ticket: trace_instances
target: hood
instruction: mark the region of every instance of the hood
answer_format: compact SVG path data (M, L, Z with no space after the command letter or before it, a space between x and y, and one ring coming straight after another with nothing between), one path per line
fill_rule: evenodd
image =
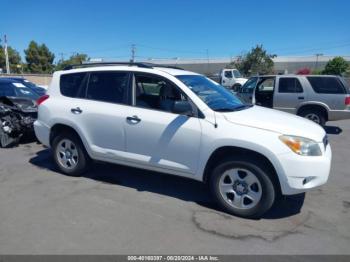
M33 112L37 112L37 107L36 102L30 99L25 98L11 97L6 97L2 96L4 97L0 97L0 103L4 104L11 107L15 107L19 110L23 112L29 113Z
M281 134L286 135L290 135L303 137L311 139L317 142L322 142L325 135L324 129L311 121L295 115L271 109L258 106L254 106L244 110L226 113L222 113L225 118L230 122L235 124L247 126L267 130Z

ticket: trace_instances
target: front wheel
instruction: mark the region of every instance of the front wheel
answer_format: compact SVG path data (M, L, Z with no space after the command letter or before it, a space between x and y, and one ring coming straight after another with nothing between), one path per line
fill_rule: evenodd
M259 217L272 207L275 199L275 189L269 174L260 167L263 166L258 163L254 163L248 160L238 160L230 159L221 163L214 169L210 179L210 185L213 196L219 205L228 213L242 217L251 218Z

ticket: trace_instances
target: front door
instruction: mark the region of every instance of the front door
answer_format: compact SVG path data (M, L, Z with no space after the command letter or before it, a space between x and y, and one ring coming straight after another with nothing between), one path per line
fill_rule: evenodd
M273 106L273 96L275 84L275 77L262 77L264 78L260 78L255 89L254 95L255 97L254 103L257 105L265 107L272 108Z
M196 117L176 114L172 112L172 107L175 101L187 99L185 95L172 83L166 79L152 74L135 73L134 83L134 107L130 108L125 128L126 138L126 148L129 160L151 167L159 168L165 171L178 171L189 174L194 174L197 169L201 138L201 129L200 120Z

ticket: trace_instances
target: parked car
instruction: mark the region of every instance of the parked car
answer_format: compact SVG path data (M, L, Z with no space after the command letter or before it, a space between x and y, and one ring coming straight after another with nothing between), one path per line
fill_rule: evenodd
M11 79L21 83L25 86L29 88L39 95L40 96L41 96L45 95L46 91L46 89L31 82L24 78L18 77L11 77L7 79Z
M247 80L247 79L242 77L241 73L236 69L222 69L219 74L220 76L220 84L225 87L233 90L234 91L238 91L240 87L244 85Z
M38 100L39 117L35 124L35 132L37 137L44 145L52 148L53 158L58 169L67 175L78 176L86 171L93 159L177 175L201 181L209 184L214 198L224 210L232 214L244 217L259 217L271 207L278 195L289 195L303 192L326 183L329 175L331 162L331 150L324 129L312 122L290 114L257 106L244 104L230 91L204 76L188 71L139 63L118 64L114 63L76 66L54 73L47 95Z
M28 133L33 133L33 124L37 117L37 110L36 101L40 96L16 80L0 78L0 147L9 147L17 144L22 136Z
M238 91L237 96L247 103L250 103L291 113L307 118L321 125L325 125L326 121L332 121L346 119L350 119L350 92L346 82L341 77L326 75L269 75L263 76L251 77L242 88Z

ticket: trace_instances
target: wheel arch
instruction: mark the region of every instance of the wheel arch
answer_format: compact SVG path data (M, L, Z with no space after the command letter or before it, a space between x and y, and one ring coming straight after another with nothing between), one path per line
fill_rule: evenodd
M253 159L258 161L262 161L267 168L270 172L272 176L272 180L278 194L281 194L282 190L279 176L275 167L271 160L263 154L253 150L240 147L232 146L223 146L216 149L210 156L205 166L203 176L203 183L207 183L210 177L211 172L216 165L224 159L229 156L233 156L237 155L241 158L246 158Z
M305 110L314 109L321 110L323 113L326 119L327 122L329 118L328 115L329 109L327 105L319 102L311 102L313 103L308 103L300 105L298 109L297 110L296 114L299 115Z

